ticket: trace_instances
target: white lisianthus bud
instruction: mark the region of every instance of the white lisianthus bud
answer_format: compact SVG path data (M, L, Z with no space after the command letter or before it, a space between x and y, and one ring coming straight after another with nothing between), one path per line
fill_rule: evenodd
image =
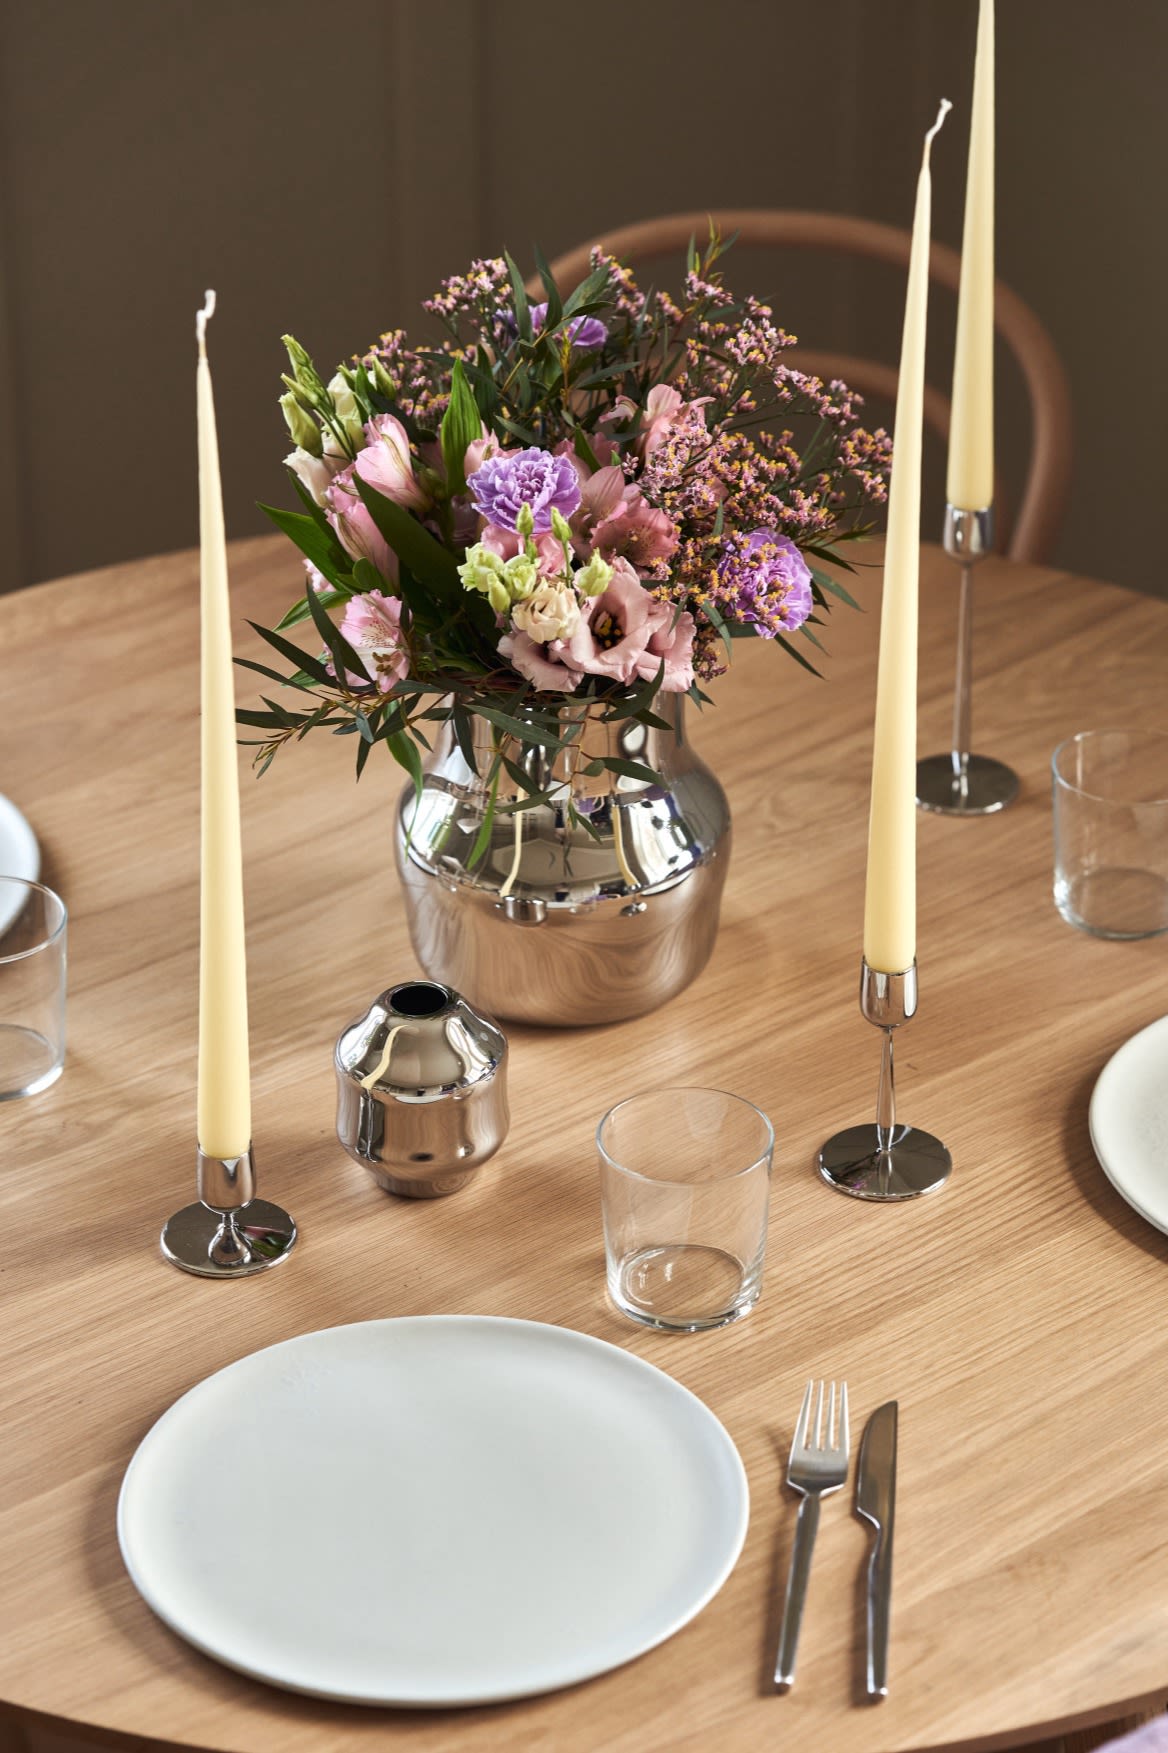
M364 430L364 419L351 387L338 371L326 385L332 400L335 416L356 450L365 444Z
M575 593L566 585L544 580L530 596L515 605L512 611L512 623L537 643L546 643L553 640L570 638L580 623L580 608Z
M457 568L464 589L480 591L485 595L496 613L504 616L510 608L511 598L504 575L504 561L480 542L467 549L465 561Z
M578 569L574 575L574 584L583 595L590 598L600 595L609 586L613 573L613 567L598 554L594 554L584 567Z
M504 576L511 601L518 601L530 597L539 583L540 577L537 562L524 554L518 554L504 564Z
M316 504L323 507L326 503L325 495L339 469L344 466L347 459L342 456L317 456L302 447L298 447L284 459L286 467L293 471Z

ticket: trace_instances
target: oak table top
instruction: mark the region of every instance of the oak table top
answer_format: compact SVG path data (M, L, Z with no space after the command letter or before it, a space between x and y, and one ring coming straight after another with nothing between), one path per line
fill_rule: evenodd
M1168 605L1050 570L991 562L978 571L974 747L1010 760L1024 782L1018 805L997 819L920 819L920 1013L901 1044L901 1114L943 1135L956 1165L942 1194L879 1208L838 1196L813 1174L814 1150L834 1129L872 1116L879 1043L856 1009L879 570L860 576L865 613L832 616L826 681L815 681L761 642L742 645L693 739L723 777L735 815L735 845L716 951L694 987L652 1017L581 1033L512 1028L512 1134L491 1167L453 1198L414 1204L381 1193L335 1144L331 1043L382 987L414 971L390 853L397 770L375 761L356 788L349 744L311 739L243 788L255 1132L260 1191L288 1205L303 1229L299 1249L280 1270L226 1287L171 1270L157 1252L160 1223L193 1193L197 921L197 558L188 552L63 581L0 600L0 787L28 813L70 914L69 1061L51 1092L0 1108L0 1295L3 1305L0 1468L0 1704L131 1738L237 1753L351 1753L376 1746L444 1753L513 1748L631 1753L808 1745L838 1753L1002 1746L1116 1715L1168 1691L1168 1243L1115 1194L1091 1154L1086 1111L1095 1076L1121 1042L1168 1009L1168 940L1100 943L1065 926L1051 903L1048 755L1061 736L1104 722L1163 724ZM629 1666L560 1694L487 1709L441 1712L363 1710L288 1696L219 1667L174 1637L137 1597L119 1560L113 1511L125 1464L154 1419L192 1384L249 1351L322 1325L429 1312L501 1314L557 1323L623 1345L693 1389L725 1423L748 1469L753 1515L742 1558L721 1593L685 1630ZM606 1307L592 1129L608 1104L657 1080L715 1083L752 1099L772 1115L778 1140L764 1295L750 1318L717 1334L671 1338L634 1328ZM876 1709L862 1704L864 1531L844 1493L825 1506L793 1693L776 1698L769 1681L796 1503L781 1481L804 1381L819 1375L849 1379L855 1432L883 1399L900 1400L901 1435L890 1698ZM947 748L956 593L949 563L925 551L920 747ZM299 585L299 566L278 537L233 548L240 654L259 653L242 619L273 620Z

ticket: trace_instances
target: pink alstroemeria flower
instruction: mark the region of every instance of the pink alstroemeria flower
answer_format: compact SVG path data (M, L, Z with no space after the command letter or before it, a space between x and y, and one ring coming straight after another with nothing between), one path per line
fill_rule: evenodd
M522 631L514 631L503 635L498 644L498 651L515 669L539 690L570 693L577 688L582 678L582 671L569 662L568 643L561 639L541 644Z
M486 548L504 560L510 560L524 549L524 542L515 531L487 522L482 528L479 539ZM557 576L564 571L564 553L559 538L550 531L536 533L532 538L536 551L538 569L547 576Z
M464 475L467 479L477 471L489 457L506 454L505 448L495 436L483 425L481 429L481 436L468 445L464 457Z
M626 481L620 467L608 466L582 481L582 505L572 521L573 533L578 533L587 553L598 552L606 559L622 555L636 568L648 570L657 560L668 558L677 548L679 537L677 529L665 513L649 504L637 486Z
M398 575L398 558L378 529L367 507L353 484L354 465L350 466L337 475L325 496L326 517L346 551L352 559L368 559L385 579L396 582Z
M704 405L711 399L703 396L687 403L672 385L657 384L649 392L645 403L643 420L635 447L642 460L646 460L676 432L687 426L705 427Z
M408 675L409 657L401 629L401 602L375 590L352 597L347 601L339 631L362 661L369 677L375 681L382 692L389 692L397 681Z
M357 454L354 466L361 479L398 505L417 511L427 510L430 502L414 475L408 437L400 421L390 414L380 414L367 422L364 429L368 445Z

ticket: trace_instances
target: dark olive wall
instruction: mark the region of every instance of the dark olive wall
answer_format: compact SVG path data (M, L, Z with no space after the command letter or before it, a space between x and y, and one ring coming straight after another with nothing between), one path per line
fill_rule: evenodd
M543 0L199 0L10 0L0 18L0 584L4 587L190 544L196 540L193 319L207 284L220 294L211 336L230 534L263 528L254 500L283 496L279 333L291 328L324 365L351 354L385 327L412 324L419 299L475 253L556 251L600 229L679 207L770 205L833 209L909 224L921 139L943 94L957 105L935 149L934 235L959 244L976 0L720 0L593 0L589 7L551 8ZM1160 492L1164 351L1160 313L1168 247L1159 209L1166 125L1158 77L1168 50L1168 10L1160 0L998 0L999 271L1044 317L1070 369L1076 410L1076 488L1058 557L1069 566L1154 591L1162 588L1153 533ZM741 252L731 278L774 297L781 320L810 345L896 358L904 284L885 269ZM1025 405L1002 363L999 451L1016 478L1027 450ZM954 304L934 298L931 376L946 388ZM933 455L926 484L925 534L938 527L943 474Z

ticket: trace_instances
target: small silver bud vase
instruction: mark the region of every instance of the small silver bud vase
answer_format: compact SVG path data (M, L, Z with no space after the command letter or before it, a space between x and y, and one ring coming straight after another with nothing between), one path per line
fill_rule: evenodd
M337 1135L344 1148L387 1192L428 1199L461 1189L502 1144L509 1126L506 1080L507 1041L501 1030L451 988L429 980L414 980L391 987L341 1033L334 1051L338 1090Z

